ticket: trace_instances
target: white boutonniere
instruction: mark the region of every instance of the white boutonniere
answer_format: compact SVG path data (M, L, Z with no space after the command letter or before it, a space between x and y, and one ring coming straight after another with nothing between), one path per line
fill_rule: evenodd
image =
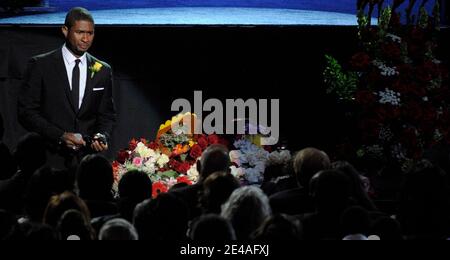
M99 62L96 61L93 65L89 67L89 69L91 72L91 77L92 79L95 75L97 73L102 69L103 65Z

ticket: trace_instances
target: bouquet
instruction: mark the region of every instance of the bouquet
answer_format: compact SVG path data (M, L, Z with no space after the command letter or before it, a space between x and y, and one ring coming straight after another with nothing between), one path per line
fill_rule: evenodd
M199 175L196 165L197 160L199 160L203 152L208 146L219 143L226 144L225 140L216 135L199 135L189 134L194 131L184 131L189 127L195 125L196 115L189 113L178 115L167 121L161 125L156 137L155 141L149 141L145 139L136 140L136 139L131 140L127 149L119 151L117 158L113 163L114 177L115 181L113 187L115 191L118 191L118 184L123 175L132 170L139 170L145 172L153 182L153 198L159 194L166 192L175 185L181 183L191 185L198 181ZM180 126L175 129L172 127L175 125ZM184 122L191 122L185 125Z
M355 147L354 151L357 157L374 156L385 161L394 162L406 172L413 162L423 156L425 150L439 143L450 143L448 124L450 117L448 101L449 100L448 73L443 63L436 57L437 39L440 28L440 20L439 1L436 1L433 14L429 15L423 5L417 15L410 13L416 1L411 1L406 11L406 24L401 24L401 14L395 11L404 1L395 1L394 6L380 9L379 23L377 27L370 25L370 14L366 15L362 7L358 15L360 50L354 54L345 69L332 56L327 56L328 65L323 74L328 87L327 92L336 96L340 101L354 104L351 119L357 129L357 135L352 142Z

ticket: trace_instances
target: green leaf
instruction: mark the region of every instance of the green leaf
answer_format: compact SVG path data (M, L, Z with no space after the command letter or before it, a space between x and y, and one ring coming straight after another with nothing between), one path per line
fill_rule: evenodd
M178 177L179 174L176 171L172 170L168 170L170 171L166 171L159 174L162 177L170 178L174 178Z

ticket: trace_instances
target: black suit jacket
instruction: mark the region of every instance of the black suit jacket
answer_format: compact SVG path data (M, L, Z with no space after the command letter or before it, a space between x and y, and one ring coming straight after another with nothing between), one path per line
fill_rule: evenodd
M112 71L109 65L97 59L89 54L87 54L88 70L86 88L82 104L77 114L71 98L71 92L61 48L57 50L31 58L26 71L18 102L18 111L20 123L29 131L37 132L43 136L53 144L57 144L61 136L66 132L73 132L91 136L97 133L103 133L109 136L112 131L116 116L112 94ZM90 68L96 62L102 63L103 67L92 78Z

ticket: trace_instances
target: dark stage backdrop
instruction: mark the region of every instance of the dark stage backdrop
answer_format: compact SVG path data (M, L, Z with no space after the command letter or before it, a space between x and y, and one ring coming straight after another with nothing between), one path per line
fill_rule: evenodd
M119 149L127 146L128 141L134 137L154 138L160 124L171 117L170 106L173 100L181 97L193 100L193 90L203 90L204 99L209 98L253 98L280 99L281 109L281 137L293 150L311 145L326 149L332 148L339 138L347 133L346 123L338 105L330 98L325 95L322 79L325 53L331 54L343 61L349 57L356 47L356 27L321 27L317 26L287 27L270 26L266 27L193 27L97 27L95 43L90 53L110 63L115 71L115 98L119 114L110 156ZM62 46L62 37L58 27L0 27L0 110L6 125L4 141L10 148L14 147L18 139L24 132L18 123L16 109L21 79L27 60L32 56ZM443 46L448 46L448 30L444 30ZM448 50L443 49L443 54L448 61Z

